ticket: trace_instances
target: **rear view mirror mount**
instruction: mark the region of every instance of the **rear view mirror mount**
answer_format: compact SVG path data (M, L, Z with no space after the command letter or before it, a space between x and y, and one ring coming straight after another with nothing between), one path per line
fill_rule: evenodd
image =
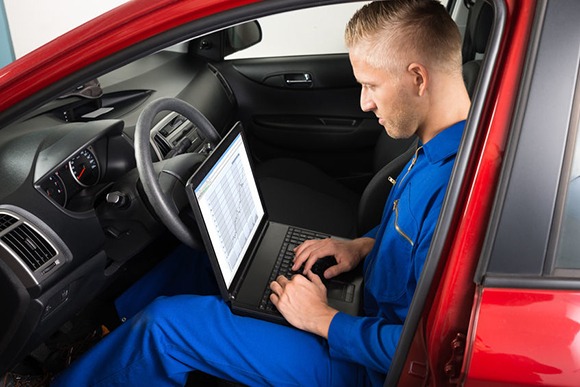
M240 24L192 40L189 44L189 52L194 55L203 57L212 61L220 61L229 55L247 48L259 43L262 39L262 31L258 21L252 21Z

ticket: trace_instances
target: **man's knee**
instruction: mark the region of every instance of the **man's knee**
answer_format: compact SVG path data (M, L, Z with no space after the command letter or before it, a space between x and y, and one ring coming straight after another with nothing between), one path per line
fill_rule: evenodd
M164 320L166 319L168 315L171 302L171 297L162 296L155 299L149 304L140 312L136 315L132 322L132 325L135 326L145 327L146 329L150 329L155 326L164 324Z
M204 316L217 314L217 310L220 306L220 302L218 297L208 296L186 295L178 295L176 296L161 296L155 299L135 317L136 323L151 327L158 326L167 327L180 324L180 319L186 319L189 324L195 323L196 317L204 315ZM192 312L184 314L184 310L188 310ZM212 313L208 313L211 309ZM203 311L203 314L198 312Z

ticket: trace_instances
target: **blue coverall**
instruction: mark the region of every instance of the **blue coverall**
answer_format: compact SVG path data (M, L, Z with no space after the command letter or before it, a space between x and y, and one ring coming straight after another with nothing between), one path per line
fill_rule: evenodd
M429 247L440 211L465 123L462 121L448 128L426 143L420 145L415 155L397 179L386 203L381 224L366 235L376 239L375 246L364 262L365 285L364 298L365 316L356 317L338 313L331 322L328 340L300 330L251 318L234 315L219 296L185 294L158 298L106 337L58 377L53 385L67 386L112 385L145 386L184 385L189 371L196 370L249 385L290 385L329 386L382 385L392 360L402 329ZM200 253L189 258L192 263L204 256Z

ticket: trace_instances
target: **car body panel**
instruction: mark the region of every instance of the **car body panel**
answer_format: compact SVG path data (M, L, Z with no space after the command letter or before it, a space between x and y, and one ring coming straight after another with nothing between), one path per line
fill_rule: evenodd
M580 291L508 289L484 289L478 298L477 325L471 352L466 386L503 386L528 385L577 386L580 377Z

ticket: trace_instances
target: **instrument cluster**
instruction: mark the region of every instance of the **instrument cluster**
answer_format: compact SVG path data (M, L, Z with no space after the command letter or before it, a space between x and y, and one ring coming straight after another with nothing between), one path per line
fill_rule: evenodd
M75 195L84 189L94 186L99 182L101 174L101 169L94 150L92 146L88 146L77 153L73 156L58 169L40 181L37 187L42 193L61 207L66 208Z

